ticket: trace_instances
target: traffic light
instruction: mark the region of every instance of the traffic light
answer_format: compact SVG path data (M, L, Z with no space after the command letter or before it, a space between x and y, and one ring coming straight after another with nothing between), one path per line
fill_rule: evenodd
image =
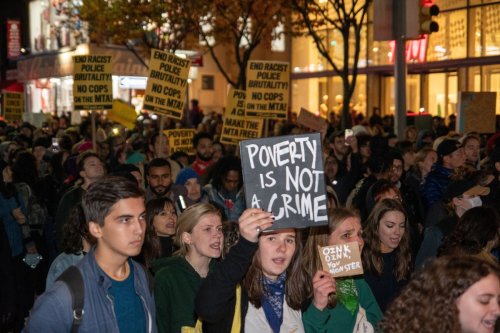
M433 32L439 32L439 24L433 20L433 16L437 16L440 11L438 6L434 4L424 3L426 4L420 5L419 16L419 34L430 34Z

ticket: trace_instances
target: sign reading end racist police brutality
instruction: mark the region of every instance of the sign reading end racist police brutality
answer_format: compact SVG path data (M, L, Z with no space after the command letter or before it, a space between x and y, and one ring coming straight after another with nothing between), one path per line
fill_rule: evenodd
M246 96L245 105L245 116L273 119L287 119L289 92L289 63L283 62L255 61L249 61L247 68Z
M108 110L112 109L113 98L112 95L112 69L111 56L99 55L79 55L73 57L73 88L74 110Z
M178 120L182 118L184 107L187 82L190 65L190 61L179 57L171 53L153 49L151 53L151 57L149 65L150 70L144 100L144 104L143 108Z
M23 93L17 92L9 92L5 91L3 97L4 107L4 111L3 115L7 120L11 121L22 120L24 109L24 97Z
M319 133L306 134L249 140L242 141L240 144L246 200L247 207L258 208L274 213L275 221L273 225L269 230L274 230L286 228L301 228L328 224L327 205L323 167L323 159Z
M360 254L358 242L350 242L352 243L341 244L322 247L317 247L322 264L323 270L331 273L333 277L341 277L358 275L363 274L363 269Z

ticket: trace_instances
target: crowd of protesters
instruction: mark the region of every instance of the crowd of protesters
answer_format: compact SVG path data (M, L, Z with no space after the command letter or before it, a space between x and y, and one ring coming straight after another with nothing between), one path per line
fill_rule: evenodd
M495 134L455 133L453 124L445 125L444 119L435 116L432 129L421 130L409 125L402 140L393 135L392 117L356 117L352 137L339 129L335 116L323 135L324 168L330 225L303 230L287 229L266 233L261 232L273 223L272 213L246 207L241 163L236 146L220 144L222 117L214 113L203 116L196 101L197 113L191 115L190 124L195 125L194 157L178 150L172 154L168 138L159 131L160 122L145 115L131 131L98 116L94 136L89 118L74 126L68 116L53 117L39 128L27 123L0 122L0 241L0 332L70 332L73 324L71 296L59 277L69 266L78 266L84 278L86 307L79 332L372 332L381 329L387 332L492 332L499 314L500 289L498 259L500 240L500 128ZM358 242L365 274L336 280L323 270L316 247ZM300 134L310 131L291 120L269 123L269 136ZM164 129L184 128L183 123L165 119ZM440 314L449 303L453 307L448 314ZM478 302L466 297L482 297Z

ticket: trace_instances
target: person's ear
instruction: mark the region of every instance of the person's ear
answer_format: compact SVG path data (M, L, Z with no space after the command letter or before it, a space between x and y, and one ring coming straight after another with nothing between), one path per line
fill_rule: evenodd
M91 221L89 223L89 232L94 238L98 239L102 237L102 229L100 225L97 222Z
M191 234L187 232L183 232L181 238L183 243L187 245L191 245L192 241L192 238Z
M460 200L458 197L454 197L452 200L452 202L455 207L458 206L459 206Z
M85 178L86 173L84 172L86 171L82 170L79 172L79 174L82 179Z

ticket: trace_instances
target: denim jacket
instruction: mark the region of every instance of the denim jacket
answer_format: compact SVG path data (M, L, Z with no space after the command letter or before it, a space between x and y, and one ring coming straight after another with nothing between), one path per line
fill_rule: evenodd
M83 277L85 288L83 319L78 333L102 332L111 333L119 333L119 328L115 316L113 298L110 294L111 280L99 267L95 259L95 253L92 249L77 265ZM52 288L39 297L35 303L26 327L22 332L70 333L73 321L72 306L72 297L65 283L57 281ZM142 266L130 259L129 263L134 265L134 282L135 290L142 302L146 319L148 333L157 333L156 316L153 295L149 290L147 277Z

